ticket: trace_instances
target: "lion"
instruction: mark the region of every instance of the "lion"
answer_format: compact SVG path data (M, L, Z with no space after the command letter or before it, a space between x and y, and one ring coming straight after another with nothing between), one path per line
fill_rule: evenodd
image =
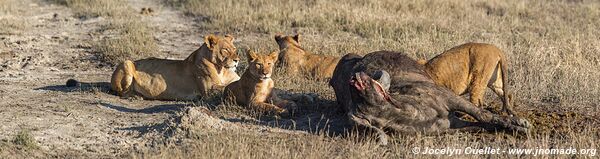
M300 46L299 41L299 34L292 36L285 36L278 34L274 37L281 51L280 53L278 65L283 65L285 72L295 75L306 75L319 79L325 79L331 77L337 63L340 59L339 57L320 55L310 53L305 50Z
M507 63L504 53L494 45L482 43L467 43L455 47L448 50L427 61L419 59L418 63L424 65L427 73L434 80L436 84L450 89L456 94L461 95L469 93L471 102L478 106L484 105L483 98L486 86L493 90L503 100L503 111L511 115L515 114L509 101L510 95L507 86Z
M230 35L220 36L211 34L205 36L203 45L184 60L172 60L153 58L139 60L134 62L127 60L118 65L112 76L111 83L111 87L119 95L123 97L128 97L134 95L149 99L168 100L194 100L206 95L210 89L217 88L222 88L226 85L241 78L234 72L240 59L236 52L237 50L233 43L234 37Z
M248 63L248 67L242 75L241 79L232 83L225 87L225 99L229 100L241 105L250 106L252 109L280 114L288 112L283 107L292 108L296 106L294 102L282 99L277 96L278 93L274 89L274 82L271 77L275 63L278 58L278 52L274 51L267 55L257 53L251 50L247 51ZM275 104L268 103L270 100Z

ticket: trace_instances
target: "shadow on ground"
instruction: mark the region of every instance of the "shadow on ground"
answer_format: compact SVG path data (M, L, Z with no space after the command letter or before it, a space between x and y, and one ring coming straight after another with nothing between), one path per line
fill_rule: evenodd
M351 123L342 111L337 106L335 101L317 98L313 103L305 103L299 104L297 110L287 116L262 115L253 119L248 119L245 117L236 116L232 117L228 116L220 117L224 120L235 123L252 123L277 128L292 130L304 131L310 133L319 134L323 133L331 135L340 135L349 131L349 129L353 127Z
M88 82L90 83L84 82L80 82L82 83L78 83L73 86L61 85L47 86L33 89L35 90L39 90L58 91L67 93L70 92L75 92L79 91L90 92L102 92L110 94L115 94L111 89L110 83L108 82Z
M120 106L108 103L100 102L99 104L102 106L122 112L131 113L142 113L146 114L165 113L174 114L184 109L187 105L185 104L169 104L157 105L139 109L128 108L124 106Z

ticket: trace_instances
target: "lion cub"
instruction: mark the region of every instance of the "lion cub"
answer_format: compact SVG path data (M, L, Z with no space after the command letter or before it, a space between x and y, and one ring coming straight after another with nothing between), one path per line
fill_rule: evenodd
M503 101L503 111L511 115L515 115L509 100L510 96L507 87L507 73L508 63L502 51L494 45L481 43L468 43L454 47L448 50L427 61L419 59L418 63L423 64L427 73L434 80L437 85L448 88L458 95L469 93L471 102L478 106L483 106L483 96L487 87L493 90Z
M284 70L288 73L297 75L298 74L311 76L320 79L331 78L334 70L337 64L340 59L340 57L329 56L313 54L305 50L300 46L299 41L299 35L289 36L285 36L278 34L274 37L281 51L279 58L279 65L283 65Z
M276 51L267 55L259 54L250 50L247 54L249 66L248 67L239 80L232 83L225 87L225 99L234 101L238 104L251 107L258 110L279 113L283 113L287 111L278 105L285 105L293 107L296 103L278 98L273 89L274 85L274 82L271 78L274 65L278 57L278 52ZM276 104L275 105L267 102L272 101Z

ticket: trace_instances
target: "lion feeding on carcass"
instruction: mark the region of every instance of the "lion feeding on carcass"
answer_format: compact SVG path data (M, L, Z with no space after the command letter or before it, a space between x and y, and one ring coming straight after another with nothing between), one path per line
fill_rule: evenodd
M433 81L425 72L422 65L420 65L414 60L402 53L386 51L379 51L368 54L363 57L355 54L345 55L336 66L333 76L329 83L334 89L338 104L343 107L347 115L356 125L372 130L378 134L380 141L385 144L387 140L387 133L435 133L459 130L469 131L476 130L498 131L499 130L511 132L527 133L530 126L528 121L516 117L500 116L478 107L458 96L446 88L438 86ZM453 112L463 112L473 117L477 122L466 121L454 116Z

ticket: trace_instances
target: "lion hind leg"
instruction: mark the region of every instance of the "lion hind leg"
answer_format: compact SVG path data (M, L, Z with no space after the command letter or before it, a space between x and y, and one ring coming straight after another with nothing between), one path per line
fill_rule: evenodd
M480 107L484 105L484 97L485 91L487 87L489 84L490 80L495 73L497 63L485 63L482 61L478 61L473 65L474 69L472 73L473 79L471 86L470 94L471 96L471 102ZM495 69L490 69L490 68L494 68Z
M122 63L118 65L115 71L112 76L111 82L111 86L113 90L117 92L120 96L127 96L131 93L132 87L134 80L136 77L136 71L135 66L133 62L129 60L127 60Z
M459 97L453 95L449 95L449 105L450 111L458 111L466 113L470 115L476 119L479 123L472 125L464 125L467 126L474 126L483 128L489 130L506 130L518 132L523 133L527 133L528 129L532 127L530 123L526 120L515 117L506 117L497 115L485 110L486 109L479 108ZM453 127L457 126L450 126Z

